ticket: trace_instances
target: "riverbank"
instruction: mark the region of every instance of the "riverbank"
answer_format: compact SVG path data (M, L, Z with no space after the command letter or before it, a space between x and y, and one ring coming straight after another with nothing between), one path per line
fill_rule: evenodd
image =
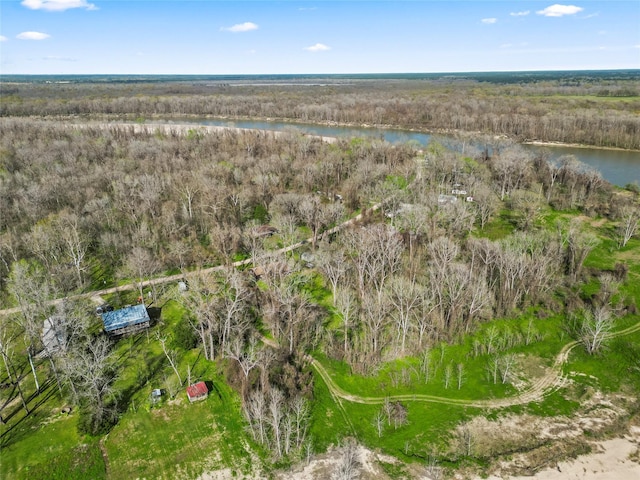
M503 134L494 134L485 132L448 129L428 129L390 124L355 123L331 121L319 122L313 122L296 119L283 118L263 117L199 116L181 115L173 118L185 118L205 119L214 121L247 122L287 123L293 126L303 124L301 125L374 130L390 130L400 132L409 132L428 135L457 136L471 137L478 136L491 136L495 138L501 138L508 139L514 142L529 145L556 147L566 147L631 152L640 152L640 149L628 149L617 147L562 142L547 140L523 140ZM155 115L150 117L156 121L166 117Z
M153 116L143 119L130 116L86 116L32 117L29 120L40 119L44 122L54 122L81 127L93 125L107 126L134 125L135 131L145 131L154 133L158 128L170 134L182 134L190 130L206 132L237 131L258 131L277 136L299 134L320 138L326 142L335 142L337 138L367 137L392 143L411 141L426 147L434 134L436 141L446 142L450 140L454 142L472 144L477 133L448 132L442 131L429 133L425 130L405 130L395 127L384 129L380 126L339 124L335 122L311 123L299 123L267 117L262 120L250 120L239 117L216 117L210 116L198 117L186 115L169 117ZM580 162L590 168L600 172L602 178L614 185L621 187L631 184L640 184L640 151L567 144L534 140L520 145L534 155L541 154L548 156L550 161L555 161L565 155L572 155ZM15 121L19 121L19 117L12 117Z
M617 147L595 146L583 144L568 143L545 141L525 141L520 143L524 145L531 145L543 147L556 147L563 148L567 147L571 148L590 149L596 149L606 151L633 152L640 152L640 150L632 149L625 149Z

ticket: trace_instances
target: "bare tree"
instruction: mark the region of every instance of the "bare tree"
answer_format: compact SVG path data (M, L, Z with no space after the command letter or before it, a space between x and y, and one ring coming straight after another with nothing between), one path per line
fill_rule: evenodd
M500 375L502 383L505 384L509 382L511 378L513 368L516 362L516 358L514 354L507 354L500 357L499 361L500 365Z
M443 377L444 389L448 389L452 379L453 373L453 367L451 363L448 363L445 368L443 372Z
M186 317L198 336L203 348L206 360L213 360L215 357L222 328L217 309L220 291L219 290L220 286L214 276L201 273L190 276L189 285L189 289L185 292L183 292L175 299L180 303L191 313Z
M135 280L138 287L139 295L139 299L144 302L143 285L144 280L149 278L158 271L158 263L149 250L142 247L134 246L127 257L126 264L124 268L125 273L132 276Z
M617 229L618 242L619 248L625 247L629 241L636 233L640 224L640 207L637 205L626 205L620 209L620 211L618 215L619 221Z
M343 325L343 334L344 352L346 358L348 356L351 332L354 328L358 317L358 312L359 306L356 298L350 289L344 288L337 289L337 296L335 297L336 310L341 314Z
M526 180L529 173L531 160L530 155L520 147L512 145L500 151L493 160L493 167L495 172L500 193L500 199L504 200L506 195L510 195L512 191L520 188L526 184Z
M334 304L335 307L337 298L337 292L339 284L344 281L348 269L348 265L346 257L344 253L341 249L336 249L335 245L331 245L323 242L317 254L319 267L331 284Z
M259 441L262 445L267 444L268 440L268 427L266 415L266 408L265 395L264 391L256 390L250 393L248 399L244 403L244 408L245 414L250 424L254 440Z
M8 281L8 290L20 307L21 315L17 317L17 321L22 330L26 340L28 358L36 385L36 389L39 390L39 382L32 359L39 349L41 338L41 331L43 323L53 309L48 302L51 296L50 286L44 272L35 264L30 264L24 260L13 264Z
M489 356L487 367L487 370L489 374L490 379L492 380L494 384L497 384L499 376L500 368L501 364L500 357L496 354Z
M384 414L382 410L378 410L372 421L372 423L378 435L378 438L381 438L382 434L384 430L384 423L385 421Z
M588 353L592 355L599 352L607 342L610 332L614 329L615 323L608 306L597 307L592 310L586 310L582 312L582 319L579 326L579 338Z
M74 214L66 214L59 217L58 222L58 232L65 246L66 253L74 267L77 276L78 286L82 287L84 283L83 273L86 268L85 262L85 258L88 251L89 243L88 239L81 227L78 217Z
M460 449L465 456L471 456L473 453L476 440L474 433L469 425L465 425L458 428L458 438Z
M102 430L106 424L111 423L115 418L114 406L108 401L113 393L113 385L116 379L116 373L113 353L109 339L103 335L96 338L87 337L82 341L73 346L68 352L67 358L62 365L67 377L74 385L81 405L87 408L89 416L88 432L94 434Z
M443 477L444 473L443 472L443 468L438 466L438 461L434 455L430 454L427 460L427 464L425 468L426 475L428 479L433 480L439 480Z
M16 373L16 366L14 358L14 348L13 343L16 339L10 334L7 323L4 318L0 318L0 351L6 371L8 380L16 389L22 405L27 415L31 412L30 411L27 403L20 383L21 379L20 375ZM15 397L9 397L0 407L0 413L9 404L13 401ZM0 415L3 424L5 419Z
M249 374L260 362L260 351L254 336L250 340L246 346L241 336L237 336L225 347L225 353L227 357L236 361L240 367L243 373L242 384L242 398L244 399L246 390L248 386Z
M342 450L342 454L338 464L337 468L331 476L331 480L357 480L360 476L361 462L358 451L357 444L353 441L347 441Z
M457 386L458 390L460 390L465 379L465 377L464 364L460 363L458 363L456 367L456 374Z
M539 215L541 207L541 201L542 197L537 193L529 190L516 190L511 193L510 203L513 209L518 215L517 221L520 229L527 231L531 229Z
M594 234L585 230L581 220L574 218L566 229L561 230L561 241L566 247L565 261L566 271L574 280L578 278L581 272L585 260L588 255L600 242L599 238Z
M366 285L372 285L377 293L378 301L381 300L385 284L389 277L399 269L403 247L400 235L388 226L377 224L366 228L349 230L343 236L347 250L347 254L352 261L355 268L359 293L362 299L366 294Z
M378 302L376 295L366 295L361 303L361 323L363 327L364 344L365 354L371 354L375 358L379 358L383 349L387 345L388 339L387 327L389 323L389 315L391 306L386 302Z
M427 346L422 352L420 359L420 370L422 374L424 379L424 383L429 383L432 376L432 361L431 350Z
M156 333L156 337L162 348L164 354L177 377L180 385L181 387L183 383L181 376L177 367L177 353L174 349L169 349L166 344L168 339L162 336L158 330Z
M282 422L285 417L284 406L285 408L285 399L282 391L276 388L271 388L268 397L267 409L268 413L268 421L271 428L275 450L278 458L282 457L284 450L282 442L283 436L283 426Z
M393 277L389 284L387 297L394 307L391 311L391 315L394 320L396 331L396 341L399 346L401 355L405 355L406 342L409 331L415 327L415 320L419 313L420 304L424 297L421 287L416 283L415 279L406 279L403 277Z
M322 204L318 196L306 196L298 206L298 213L303 221L310 229L312 233L312 249L315 249L320 231L330 225L336 222L342 217L344 209L341 203L334 203Z
M495 194L485 185L481 185L473 191L473 204L476 209L477 214L477 218L480 224L480 229L483 229L493 216L498 211L499 203Z
M429 210L421 206L415 205L411 205L411 207L400 211L395 220L395 225L408 235L409 243L409 257L411 262L414 259L415 247L429 232L429 224L427 220L429 215Z
M220 294L217 298L217 311L220 318L221 331L219 343L222 350L224 351L231 336L243 337L250 323L249 314L250 303L253 297L252 293L247 284L244 276L234 268L227 268L222 271L220 281Z

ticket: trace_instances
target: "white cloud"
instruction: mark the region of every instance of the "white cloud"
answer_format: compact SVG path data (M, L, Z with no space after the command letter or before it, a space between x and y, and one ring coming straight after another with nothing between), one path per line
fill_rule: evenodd
M494 24L498 21L497 20L496 18L485 18L481 20L482 23L487 24Z
M68 9L79 8L90 10L97 10L97 7L93 4L87 2L87 0L23 0L22 5L30 9L35 10L58 11L64 11Z
M640 44L636 44L638 45L634 45L634 48L640 49Z
M526 16L530 14L530 12L528 9L527 11L513 12L510 13L510 16L516 16L514 17L521 16Z
M244 32L255 30L259 29L258 25L252 22L245 22L243 23L234 25L230 27L222 27L221 30L235 33Z
M528 42L521 42L517 44L508 43L500 45L500 48L508 48L521 47L525 47L529 45Z
M47 61L55 61L72 62L76 62L79 60L78 59L70 57L52 56L46 56L42 58L42 60Z
M315 43L317 44L307 47L305 47L305 50L312 52L314 52L327 51L331 49L329 46L319 43Z
M51 37L50 36L50 35L41 32L27 31L28 32L23 32L17 35L16 38L23 40L43 40Z
M566 5L554 4L542 10L536 12L537 14L549 17L560 17L566 15L573 15L585 10L581 7L570 5Z
M0 42L3 42L8 40L8 38L2 35L0 35Z

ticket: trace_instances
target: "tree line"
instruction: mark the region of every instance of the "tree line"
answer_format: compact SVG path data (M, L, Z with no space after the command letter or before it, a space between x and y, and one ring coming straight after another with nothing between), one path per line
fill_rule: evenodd
M214 84L198 83L142 84L135 87L124 85L48 85L25 83L12 85L11 95L5 95L0 106L0 116L33 116L106 115L132 118L186 116L204 116L284 119L301 122L384 125L432 131L465 131L508 136L519 141L548 141L640 150L640 125L637 115L640 87L633 77L598 82L580 81L570 85L560 80L526 83L496 84L468 80L379 81L285 87L277 85L260 87L240 84L232 88Z

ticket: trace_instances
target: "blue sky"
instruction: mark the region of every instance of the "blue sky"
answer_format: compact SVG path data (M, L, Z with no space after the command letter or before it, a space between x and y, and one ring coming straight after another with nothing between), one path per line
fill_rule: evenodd
M640 68L640 1L519 1L408 0L404 1L313 1L121 0L0 0L0 74L260 74L442 72L608 69Z

